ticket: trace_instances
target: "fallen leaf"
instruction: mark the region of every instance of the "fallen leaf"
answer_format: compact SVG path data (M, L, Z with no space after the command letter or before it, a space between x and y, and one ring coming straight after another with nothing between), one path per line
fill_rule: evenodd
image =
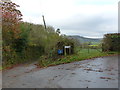
M13 76L13 77L17 77L15 76L17 75Z
M71 69L67 69L65 70L69 70Z
M102 79L111 79L113 78L105 77L99 77Z
M96 72L104 72L101 70L96 70Z
M95 71L90 68L87 68L83 70L91 71Z
M76 73L72 73L70 74L74 74Z

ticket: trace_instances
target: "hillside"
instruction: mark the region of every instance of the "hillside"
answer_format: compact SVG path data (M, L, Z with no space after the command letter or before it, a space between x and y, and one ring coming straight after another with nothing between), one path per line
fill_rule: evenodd
M95 39L91 38L87 38L82 36L74 35L72 36L67 36L70 38L77 39L80 43L84 43L91 42L93 44L99 44L101 42L102 38L93 38Z

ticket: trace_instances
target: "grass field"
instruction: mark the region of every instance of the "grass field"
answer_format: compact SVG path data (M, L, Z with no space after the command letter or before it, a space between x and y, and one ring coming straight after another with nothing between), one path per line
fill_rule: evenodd
M77 54L71 55L63 56L60 58L56 60L54 60L48 59L50 60L46 59L43 59L39 61L39 66L41 67L45 67L49 66L62 64L69 63L71 62L84 60L89 59L95 58L103 56L108 56L113 54L117 54L117 52L102 52L102 50L100 49L78 49L77 52Z

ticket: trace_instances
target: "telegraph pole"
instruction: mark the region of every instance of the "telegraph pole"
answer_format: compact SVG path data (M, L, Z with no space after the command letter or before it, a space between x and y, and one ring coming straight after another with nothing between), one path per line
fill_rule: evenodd
M43 21L45 29L46 29L46 23L45 22L44 15L42 15L43 19Z

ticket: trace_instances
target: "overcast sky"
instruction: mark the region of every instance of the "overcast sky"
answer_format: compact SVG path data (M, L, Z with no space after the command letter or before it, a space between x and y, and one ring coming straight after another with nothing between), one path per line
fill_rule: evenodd
M43 14L45 16L46 24L49 25L53 26L55 29L60 28L62 34L71 35L77 35L94 38L99 38L103 37L103 35L107 33L111 33L118 32L118 1L120 0L11 0L20 6L19 10L22 12L24 21L30 22L38 24L43 24L42 17Z

